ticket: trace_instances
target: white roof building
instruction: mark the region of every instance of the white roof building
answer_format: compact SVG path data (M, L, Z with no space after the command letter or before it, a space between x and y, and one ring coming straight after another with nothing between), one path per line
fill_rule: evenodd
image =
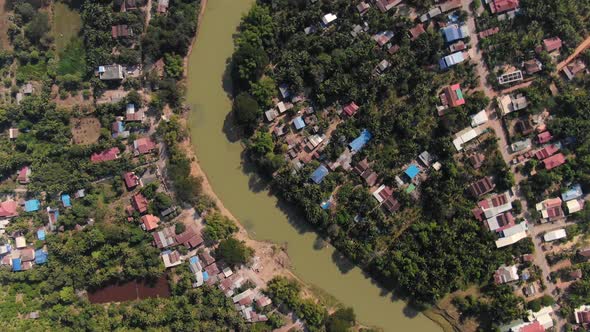
M463 149L463 145L475 138L479 136L481 134L481 130L478 128L471 128L469 127L462 130L453 136L456 138L452 141L457 151L461 151Z
M565 229L561 228L563 229L559 229L545 233L543 237L545 242L549 242L561 239L566 237L567 235Z
M24 236L19 236L15 238L16 248L19 249L26 247L26 240Z
M554 326L553 320L551 316L553 312L553 310L551 306L547 306L542 308L537 312L532 312L532 310L528 310L528 316L527 320L531 322L536 321L537 321L546 329L548 329Z
M570 214L583 210L583 204L581 204L579 200L571 200L566 202L566 207L569 215Z
M503 230L502 232L504 237L500 238L495 242L498 249L505 246L511 245L527 237L527 232L526 232L528 228L526 222L521 223L513 226Z
M328 13L322 17L322 22L324 26L328 26L329 25L337 19L337 16L331 13Z
M485 123L488 121L488 117L487 113L485 109L482 110L476 114L471 116L471 125L472 127L476 127Z

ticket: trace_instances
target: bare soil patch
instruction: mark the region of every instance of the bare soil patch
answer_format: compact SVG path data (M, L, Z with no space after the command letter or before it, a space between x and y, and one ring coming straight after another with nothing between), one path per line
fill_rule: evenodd
M10 23L9 18L9 12L7 12L7 5L6 0L0 0L0 49L12 49L8 39L8 30Z
M100 131L101 127L100 122L97 118L91 117L84 118L76 118L71 120L71 125L74 144L85 145L93 144L98 141L100 135Z

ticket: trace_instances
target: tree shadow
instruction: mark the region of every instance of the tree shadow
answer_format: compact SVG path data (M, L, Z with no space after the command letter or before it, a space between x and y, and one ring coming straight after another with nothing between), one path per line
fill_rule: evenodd
M331 257L333 262L337 267L342 274L346 274L356 267L356 266L341 253L337 250L334 250Z
M231 109L227 114L224 120L222 131L226 137L229 142L234 143L238 142L242 137L243 132L241 128L235 124L233 111L232 113Z

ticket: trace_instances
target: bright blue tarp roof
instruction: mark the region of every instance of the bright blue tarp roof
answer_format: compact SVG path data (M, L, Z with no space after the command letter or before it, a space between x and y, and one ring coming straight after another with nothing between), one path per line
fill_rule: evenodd
M41 249L39 249L35 251L35 263L38 264L42 264L47 263L47 253Z
M363 129L363 130L360 135L360 136L353 140L349 145L349 146L353 152L357 152L361 150L367 142L369 142L372 137L372 135L367 129Z
M413 179L420 171L418 167L416 165L412 164L406 169L405 174L411 179Z
M69 195L67 194L62 194L61 197L62 202L65 208L66 207L71 207L71 199Z
M328 170L324 165L320 165L312 174L310 178L317 184L321 183L326 175L330 172Z
M40 201L36 199L32 199L34 200L29 200L25 202L25 212L33 212L39 210L40 206Z
M300 117L295 118L293 122L296 129L299 130L305 127L305 122L303 120L301 116L298 116Z

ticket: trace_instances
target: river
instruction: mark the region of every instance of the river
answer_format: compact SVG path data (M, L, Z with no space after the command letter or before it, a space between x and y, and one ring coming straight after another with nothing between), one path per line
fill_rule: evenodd
M286 209L264 187L263 183L241 163L243 149L239 142L232 139L231 121L226 121L231 108L231 103L225 91L226 86L223 79L228 60L233 50L232 38L242 14L251 6L252 0L209 0L199 34L189 61L189 77L187 85L187 102L192 108L189 124L196 154L216 193L233 215L237 217L255 239L272 241L281 244L287 243L288 253L295 273L304 281L322 289L344 304L353 307L361 323L380 327L387 331L418 331L422 332L441 331L440 327L423 315L416 313L402 301L393 299L393 294L377 286L358 269L337 262L334 249L330 246L318 249L317 236L291 213L285 213Z

